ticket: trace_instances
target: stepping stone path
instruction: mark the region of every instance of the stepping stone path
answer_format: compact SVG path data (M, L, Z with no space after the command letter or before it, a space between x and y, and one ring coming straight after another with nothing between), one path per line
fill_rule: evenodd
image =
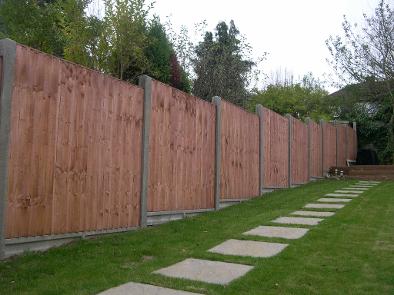
M352 199L338 198L321 198L316 201L321 202L325 202L329 203L342 202L346 203L352 201Z
M254 266L233 263L189 258L171 266L163 268L153 272L155 274L159 274L169 277L186 279L215 284L225 285L249 272ZM246 240L230 239L208 250L209 252L226 255L243 256L262 258L267 258L277 255L290 245L287 244ZM310 203L305 205L304 208L315 209L340 209L344 207L344 204L338 204L337 202L347 203L367 190L379 184L381 182L369 181L359 181L358 183L325 195L326 196L317 200L319 203ZM130 282L126 284L113 288L99 294L102 295L121 295L125 294L148 295L202 295L200 294L180 291L144 284ZM279 226L259 226L242 234L250 236L258 236L268 238L299 239L305 235L310 229L302 228ZM290 214L302 217L280 217L271 221L275 223L287 224L310 225L317 225L324 219L319 217L328 217L333 216L336 212L322 211L316 211L298 210Z
M336 213L334 212L329 212L311 211L295 211L290 214L295 215L303 216L316 217L329 217L334 215Z
M273 243L253 241L238 240L230 239L219 245L209 250L209 252L227 255L245 256L256 257L271 257L276 255L286 248L289 244Z
M341 193L356 194L360 194L364 192L365 191L351 190L337 190L333 193Z
M309 230L310 229L301 228L289 227L267 226L260 226L258 227L253 229L242 234L247 235L266 237L274 238L293 239L298 239L304 236Z
M225 285L249 272L253 268L252 266L239 264L205 260L190 258L173 265L153 272L153 273L176 278L181 278L215 284Z
M271 222L285 224L290 224L309 225L316 225L324 219L318 218L300 217L280 217L276 219Z
M325 196L332 197L358 197L358 194L342 194L332 193L328 193L330 194L326 194Z
M304 208L322 209L340 209L344 207L346 205L340 204L323 204L309 203L304 206Z
M202 294L186 292L187 291L181 291L170 289L144 284L130 282L120 286L110 289L98 294L99 295L129 295L127 294L134 295L202 295Z

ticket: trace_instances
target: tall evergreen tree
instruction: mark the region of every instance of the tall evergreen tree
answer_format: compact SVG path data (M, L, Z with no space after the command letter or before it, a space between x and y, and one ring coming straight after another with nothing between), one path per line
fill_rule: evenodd
M196 57L193 62L196 79L194 80L193 91L194 94L203 98L209 100L214 96L220 96L227 100L237 104L243 105L248 95L247 89L252 68L255 64L252 60L245 58L245 50L247 47L241 39L240 33L232 20L229 27L225 22L221 22L217 25L214 33L210 32L206 32L204 39L196 48Z

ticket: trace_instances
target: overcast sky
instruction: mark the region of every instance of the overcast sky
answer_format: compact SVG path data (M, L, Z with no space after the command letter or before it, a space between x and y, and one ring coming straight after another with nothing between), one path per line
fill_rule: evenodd
M330 56L324 41L331 35L337 35L342 33L341 24L345 13L351 23L362 22L363 13L371 15L379 0L251 0L236 1L222 0L156 0L154 11L163 21L168 15L176 29L183 25L193 30L194 24L206 20L208 25L207 29L212 30L219 21L229 21L233 19L238 28L252 46L256 56L260 56L265 52L269 53L266 61L260 65L262 69L268 75L281 69L286 69L293 73L295 77L301 76L311 71L315 76L323 79L325 74L332 72L325 59ZM335 90L329 86L329 90Z

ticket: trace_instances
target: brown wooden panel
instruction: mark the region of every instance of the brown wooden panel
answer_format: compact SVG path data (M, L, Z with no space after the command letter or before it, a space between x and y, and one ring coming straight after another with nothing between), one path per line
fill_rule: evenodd
M356 160L357 154L357 134L355 130L351 127L349 126L345 127L347 128L346 134L348 142L347 157L348 159L352 160Z
M25 47L17 45L16 72L12 101L9 167L9 184L7 218L7 238L107 229L125 228L139 225L139 213L143 89Z
M323 126L323 155L324 163L323 167L325 172L327 172L328 171L330 167L332 167L336 166L336 127L333 125L329 123L324 123Z
M310 155L310 169L311 177L322 177L322 132L320 124L316 124L318 123L311 121L309 122L310 134L311 138L310 139L311 148Z
M340 125L336 125L337 131L337 138L338 142L337 147L337 166L338 166L342 167L347 165L347 161L346 163L347 157L348 142L347 133L347 125L343 124L338 124Z
M148 211L167 211L201 209L214 208L214 202L215 122L215 107L210 103L190 95L157 81L152 81L152 106L150 144L150 164L148 194Z
M302 122L294 118L291 118L292 122L292 127L291 150L291 178L292 184L303 184L309 182L308 167L309 162L308 159L308 129L306 125Z
M254 197L259 195L259 119L257 115L248 112L228 102L222 100L221 127L221 199L243 199Z
M288 171L289 167L288 165L289 155L288 151L289 147L289 138L288 119L268 109L264 108L263 114L264 154L264 188L279 188L288 187Z

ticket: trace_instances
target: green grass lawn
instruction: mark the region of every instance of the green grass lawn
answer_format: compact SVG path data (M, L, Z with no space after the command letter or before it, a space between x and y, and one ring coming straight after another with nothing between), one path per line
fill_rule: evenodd
M43 253L32 253L0 263L0 294L93 294L129 281L140 282L205 294L380 294L394 294L394 182L384 182L364 193L338 212L311 229L302 239L292 240L254 238L263 241L278 241L291 244L283 252L272 258L252 258L225 256L206 252L211 248L230 238L249 239L240 234L259 225L270 225L271 220L302 208L304 204L316 200L325 194L344 187L356 181L319 181L298 188L278 191L250 201L215 212L207 213L197 217L127 233L110 235L90 240L83 240ZM185 280L175 279L152 274L154 270L179 262L186 258L199 258L255 265L254 269L246 275L226 286L220 286Z

